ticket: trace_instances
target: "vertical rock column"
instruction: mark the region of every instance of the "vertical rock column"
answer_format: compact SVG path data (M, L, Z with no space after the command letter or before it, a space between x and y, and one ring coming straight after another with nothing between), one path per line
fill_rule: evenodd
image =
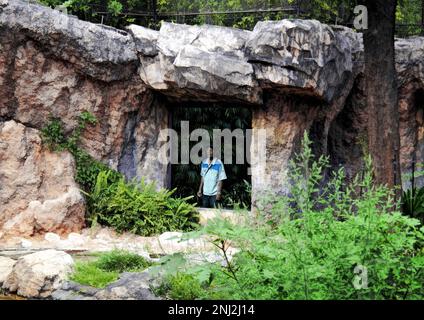
M418 172L423 170L424 156L424 117L423 113L424 101L424 90L420 88L420 83L416 82L411 82L400 89L399 96L399 106L400 122L399 126L401 143L400 155L400 159L402 178L402 184L404 191L412 187L412 171L414 171L414 185L420 187L424 185L424 181L422 176Z
M253 130L263 129L266 134L265 140L260 133L259 136L263 139L253 139L251 151L252 195L252 203L256 205L257 200L267 194L274 195L280 195L288 192L288 179L289 159L299 150L304 131L309 129L319 109L318 104L308 103L298 98L275 93L268 98L264 106L253 110L252 126Z
M145 114L143 111L134 132L135 154L136 177L144 177L148 181L155 181L157 187L162 188L167 187L167 173L168 165L164 160L166 155L162 154L167 150L163 147L166 142L163 138L163 133L169 128L168 119L169 121L168 110L163 102L158 98L154 98L152 104L146 107Z

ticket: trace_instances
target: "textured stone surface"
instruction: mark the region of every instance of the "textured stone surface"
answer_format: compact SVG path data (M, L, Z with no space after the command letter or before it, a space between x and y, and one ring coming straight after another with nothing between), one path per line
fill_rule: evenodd
M417 174L418 171L422 172L424 160L424 117L423 113L424 107L424 82L416 79L407 83L402 87L399 93L400 131L401 144L400 155L401 168L403 176L402 184L404 188L408 188L412 186L412 182L415 186L424 186L424 176ZM412 181L411 176L413 169L415 172L415 179Z
M252 65L248 63L243 51L244 44L247 39L249 32L235 29L210 26L193 26L163 23L158 35L157 44L158 54L154 57L148 57L140 56L140 76L149 86L166 94L180 98L188 99L193 98L207 101L225 99L256 103L261 103L261 91L254 77L254 71Z
M284 20L276 22L259 22L252 32L212 26L189 26L164 23L158 35L157 46L159 52L156 57L141 58L140 74L143 80L153 88L180 97L191 96L197 94L204 100L222 98L239 100L257 104L262 102L262 89L287 89L292 92L316 96L328 101L332 100L352 70L350 41L334 32L327 26L316 21Z
M61 284L73 270L74 261L71 256L64 252L53 250L46 250L24 256L19 259L14 266L12 271L3 284L3 288L13 293L16 293L21 296L31 298L45 298L50 296L53 291L59 288Z
M351 180L360 172L364 165L364 150L366 147L367 135L366 135L368 116L366 109L366 104L363 85L364 85L363 76L357 77L353 88L345 102L342 109L331 122L327 138L327 152L330 156L330 162L333 168L344 167L347 179Z
M54 300L95 300L97 299L93 296L100 290L93 287L88 286L79 284L72 281L64 281L60 287L60 288L52 292L51 297Z
M317 96L330 102L352 70L351 42L325 25L313 20L286 20L274 22L259 22L252 32L238 29L205 25L201 26L193 26L163 23L159 32L133 25L127 28L128 32L82 21L48 8L27 3L19 0L15 0L4 7L0 16L1 33L16 33L34 41L50 54L70 64L78 72L103 81L127 80L132 78L138 65L141 79L151 88L181 99L199 99L207 101L226 100L262 104L262 89L296 89L295 92Z
M0 118L12 118L30 127L41 128L49 121L50 115L60 118L64 123L67 134L76 127L78 116L82 111L88 111L96 116L98 123L85 132L83 138L83 147L94 157L125 173L130 178L143 175L148 180L157 180L159 186L164 186L167 167L151 159L157 159L161 143L158 139L159 131L166 126L168 117L166 108L151 93L136 75L130 80L107 82L88 77L67 63L46 53L37 43L21 34L17 36L6 32L0 39L0 110Z
M83 227L85 207L83 198L74 179L74 162L70 154L66 152L57 153L51 152L41 146L41 139L37 130L27 127L14 121L0 123L0 227L2 235L30 235L52 231L60 233L66 233L79 230Z
M350 41L336 33L328 26L314 20L284 20L280 21L266 21L257 23L246 44L246 50L250 61L255 62L256 77L264 88L276 88L281 87L293 92L321 97L330 102L337 95L338 91L352 71L352 61Z
M210 242L208 238L204 237L180 242L182 236L181 232L173 233L166 232L159 236L145 237L139 236L128 232L119 234L111 228L98 226L84 229L79 233L71 233L66 237L62 237L57 241L48 241L42 236L31 237L31 247L27 248L22 248L21 243L29 241L20 237L10 237L0 241L0 254L7 252L11 254L10 258L15 258L32 251L51 249L55 249L60 251L83 252L101 252L110 251L114 249L123 250L135 253L144 257L149 260L165 254L186 253L214 252L215 248Z
M151 291L150 287L153 280L151 276L148 272L136 273L126 272L122 274L117 281L109 285L104 289L99 291L95 294L95 298L99 300L161 300L154 295Z
M417 81L421 82L421 86L424 82L424 37L412 37L405 39L396 39L395 43L396 55L396 66L398 74L399 87L402 87L413 81Z
M212 220L216 218L222 218L227 219L233 223L237 223L243 221L246 217L244 214L233 210L220 209L204 208L198 208L199 216L199 222L201 225L205 225L209 222L208 221Z
M319 108L312 102L293 100L278 94L273 94L268 97L268 103L266 108L255 109L253 113L252 127L259 129L267 129L266 142L266 149L262 151L263 144L258 146L257 154L266 153L265 161L257 165L252 168L252 189L257 191L252 196L253 203L264 194L262 193L282 194L288 191L288 163L290 158L299 150L300 144L304 131L309 129L317 115Z
M14 0L4 7L0 15L0 23L1 33L24 33L30 38L40 43L48 51L73 65L77 69L82 70L86 74L104 80L113 80L124 79L133 73L136 66L137 57L134 42L126 32L105 26L82 21L74 17L46 7L31 3L27 1Z
M4 257L0 256L0 287L12 271L14 264L15 266L16 260L10 259L12 258Z
M153 56L157 55L158 51L157 46L157 41L159 36L159 32L151 29L136 25L131 25L127 27L128 32L132 35L134 41L136 50L140 55L145 56Z

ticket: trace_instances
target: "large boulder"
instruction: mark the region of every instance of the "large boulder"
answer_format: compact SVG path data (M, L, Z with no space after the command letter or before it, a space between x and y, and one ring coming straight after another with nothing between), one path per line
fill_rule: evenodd
M107 81L116 80L127 78L135 71L137 64L137 57L134 43L131 36L127 32L102 25L82 21L73 16L37 4L33 4L28 1L12 0L0 11L0 33L13 33L20 34L24 33L28 37L40 43L47 50L53 54L70 63L76 68L91 76Z
M50 296L52 292L60 287L63 282L73 270L74 262L71 256L65 252L53 250L46 250L24 256L19 259L14 266L12 271L8 276L3 284L3 288L13 293L16 293L21 296L31 298L45 298Z
M151 290L151 287L154 281L153 277L146 271L141 273L133 272L128 272L122 273L117 281L109 285L104 289L99 291L95 294L95 298L99 300L159 300L159 298L154 295Z
M74 179L75 170L73 156L67 152L52 152L43 147L38 130L26 127L12 120L0 124L0 236L29 236L39 233L53 232L62 233L67 233L81 230L84 225L85 204L84 199Z
M396 57L396 67L398 74L398 82L400 87L408 84L413 81L417 81L420 82L421 86L424 87L424 37L411 37L406 39L396 39L395 43Z
M14 264L15 266L16 260L10 259L12 258L4 257L0 256L0 286L2 285L8 276L12 271Z
M336 98L344 83L352 72L352 54L351 41L345 36L332 30L329 26L313 20L283 20L275 21L259 22L252 32L238 29L206 25L193 26L163 23L159 32L153 34L149 30L130 26L137 43L144 43L143 48L138 47L140 62L140 75L143 81L154 89L179 98L202 100L235 100L256 104L262 104L262 91L270 89L282 89L293 93L314 96L329 102ZM144 47L149 48L148 55Z
M219 27L206 25L200 26L192 26L169 23L163 23L157 37L150 41L150 45L156 45L157 53L154 57L144 54L140 50L140 75L143 81L152 88L163 92L168 95L186 99L194 99L208 101L227 99L231 101L239 101L257 104L262 102L261 90L254 76L254 71L252 66L245 57L243 49L250 32L231 28ZM150 38L150 31L129 27L140 32L134 34L137 43Z
M139 177L142 173L146 180L157 180L160 187L165 186L166 166L156 161L162 142L157 140L160 130L166 126L168 118L167 111L142 81L137 73L138 59L133 37L123 31L78 20L74 17L68 17L55 10L40 5L17 0L4 5L0 12L0 121L12 119L29 127L40 129L45 126L51 116L59 118L64 122L64 132L69 135L78 125L78 117L84 110L92 113L98 120L97 124L84 132L82 138L82 147L94 158L125 174L129 178ZM66 26L60 25L61 17L71 22ZM33 25L27 22L35 20Z
M316 96L330 102L336 97L341 87L352 72L352 62L350 42L345 37L341 37L328 26L315 20L283 20L281 21L266 21L257 23L246 44L246 49L249 59L255 66L255 73L262 86L268 88L280 87L294 93Z

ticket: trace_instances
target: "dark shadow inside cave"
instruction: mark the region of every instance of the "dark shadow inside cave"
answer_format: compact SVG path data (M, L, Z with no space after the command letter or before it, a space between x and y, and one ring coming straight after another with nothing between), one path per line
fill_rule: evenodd
M237 129L241 129L245 137L248 129L252 128L252 111L250 107L237 105L225 105L217 103L191 102L180 102L169 105L171 127L178 133L178 164L172 164L170 168L169 180L168 184L171 189L177 188L175 195L183 197L192 196L198 201L198 206L202 206L201 199L197 199L196 195L200 184L200 163L193 163L191 157L188 164L181 164L182 157L181 150L181 127L182 121L188 121L190 134L197 129L205 129L209 132L210 142L214 148L215 153L217 148L213 141L213 129L228 129L232 132ZM250 208L251 200L251 177L249 173L250 168L247 154L250 148L248 141L244 138L242 142L234 137L226 140L221 136L221 154L219 158L223 162L227 178L223 184L222 199L221 204L223 208L233 209L238 206ZM243 159L242 164L236 163L236 150L238 146L243 153L242 157ZM224 147L227 146L230 151L230 164L227 157L224 158ZM201 140L189 141L190 151Z

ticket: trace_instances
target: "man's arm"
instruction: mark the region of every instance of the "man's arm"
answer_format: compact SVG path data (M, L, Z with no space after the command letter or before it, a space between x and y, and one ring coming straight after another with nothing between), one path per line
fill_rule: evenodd
M217 187L217 191L216 200L219 200L217 201L221 200L222 195L222 191L223 181L221 180L219 181L218 182Z
M227 177L225 171L224 165L221 162L221 165L218 177L217 189L217 193L216 200L221 200L222 196L223 179L224 180L228 178Z
M202 195L203 186L204 182L204 178L202 177L201 176L201 180L199 188L197 195L199 197L203 196Z

